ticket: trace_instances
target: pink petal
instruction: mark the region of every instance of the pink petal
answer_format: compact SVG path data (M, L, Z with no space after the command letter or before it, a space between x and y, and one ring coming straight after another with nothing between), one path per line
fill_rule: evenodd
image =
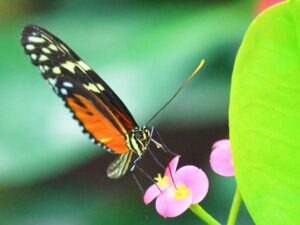
M222 139L218 141L213 144L213 149L218 148L216 147L230 148L230 143L229 139Z
M154 184L150 186L146 191L144 195L144 203L147 205L153 201L161 192L158 188L156 184Z
M174 179L176 186L181 185L188 187L191 193L192 199L192 204L196 204L203 200L206 195L207 195L209 187L209 181L207 175L200 169L194 166L190 165L181 168L177 171L174 177Z
M214 172L222 176L235 176L233 164L232 157L229 140L227 141L229 142L222 142L220 141L215 143L214 146L216 146L212 152L210 158L210 163L212 168Z
M180 156L179 155L175 157L170 161L171 162L167 165L169 166L167 167L164 175L170 178L171 180L170 175L170 169L172 173L173 176L175 174L179 160Z
M166 218L169 217L169 218L178 216L187 210L190 206L192 202L192 198L191 195L190 195L185 198L179 200L174 198L174 188L169 187L160 195L159 195L156 201L156 209L158 213L162 216Z

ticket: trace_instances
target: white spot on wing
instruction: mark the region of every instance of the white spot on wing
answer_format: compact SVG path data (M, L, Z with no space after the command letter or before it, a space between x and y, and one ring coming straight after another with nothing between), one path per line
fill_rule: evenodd
M48 78L48 82L53 86L55 86L56 85L57 79L53 78Z
M87 71L92 69L87 65L87 64L80 60L80 61L77 62L80 67L84 70Z
M63 82L63 85L66 87L71 87L69 88L73 87L73 84L69 82Z
M49 70L49 67L46 65L44 65L44 70L47 71Z
M28 50L34 50L35 48L35 46L30 44L28 44L24 47Z
M39 68L42 73L44 73L45 72L43 66L39 65Z
M50 37L45 36L47 35L41 34L42 37L49 42L50 42L52 41L48 38Z
M37 58L37 55L35 54L31 54L30 57L34 60L38 59Z
M53 67L52 70L53 73L56 74L60 74L61 72L60 68L58 67Z
M72 73L75 73L75 66L76 66L73 62L69 61L67 61L64 63L60 65L62 66L68 70Z
M104 91L105 90L103 86L102 85L98 83L97 86L101 91Z
M68 50L64 45L60 44L60 49L63 49L61 50L67 53L70 52Z
M105 90L103 86L100 84L88 83L90 84L83 84L84 87L91 91L98 93L100 93L100 92Z
M63 95L67 95L68 93L66 89L65 88L61 88L60 91Z
M34 36L29 36L28 39L29 42L40 43L42 43L46 41L42 38Z
M42 54L41 56L40 54L39 61L45 61L49 59L48 57Z
M51 54L51 51L47 48L43 47L42 50L42 51L47 54Z
M58 49L54 44L50 44L48 47L53 50L56 51L58 51Z

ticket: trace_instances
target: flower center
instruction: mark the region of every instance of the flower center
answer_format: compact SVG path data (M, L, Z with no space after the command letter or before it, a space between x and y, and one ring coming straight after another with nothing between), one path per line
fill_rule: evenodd
M159 187L167 187L169 185L168 178L167 176L162 177L160 173L156 176L158 177L153 178L159 183L157 183Z
M175 199L180 200L185 198L189 196L190 195L190 191L189 188L183 185L182 185L178 187L177 187L174 193L175 197L174 195Z

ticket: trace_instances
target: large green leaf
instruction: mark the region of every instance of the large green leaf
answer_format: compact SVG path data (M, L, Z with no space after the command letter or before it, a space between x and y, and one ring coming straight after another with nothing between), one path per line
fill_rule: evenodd
M237 182L246 205L256 224L299 224L300 184L299 180L300 168L300 55L300 1L293 1L280 4L266 11L254 20L246 34L236 60L233 75L230 104L230 131Z

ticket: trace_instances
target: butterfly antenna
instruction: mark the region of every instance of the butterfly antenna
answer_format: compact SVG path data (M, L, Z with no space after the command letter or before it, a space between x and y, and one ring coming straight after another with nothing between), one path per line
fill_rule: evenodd
M148 125L162 110L167 107L167 106L178 94L187 84L201 69L203 66L205 62L205 61L203 58L200 63L193 73L189 76L179 88L176 92L163 106L163 107L160 108L150 119L146 124L148 127Z
M141 184L136 176L134 172L132 172L132 174L133 178L137 185L139 189L142 193L144 195L145 192Z

